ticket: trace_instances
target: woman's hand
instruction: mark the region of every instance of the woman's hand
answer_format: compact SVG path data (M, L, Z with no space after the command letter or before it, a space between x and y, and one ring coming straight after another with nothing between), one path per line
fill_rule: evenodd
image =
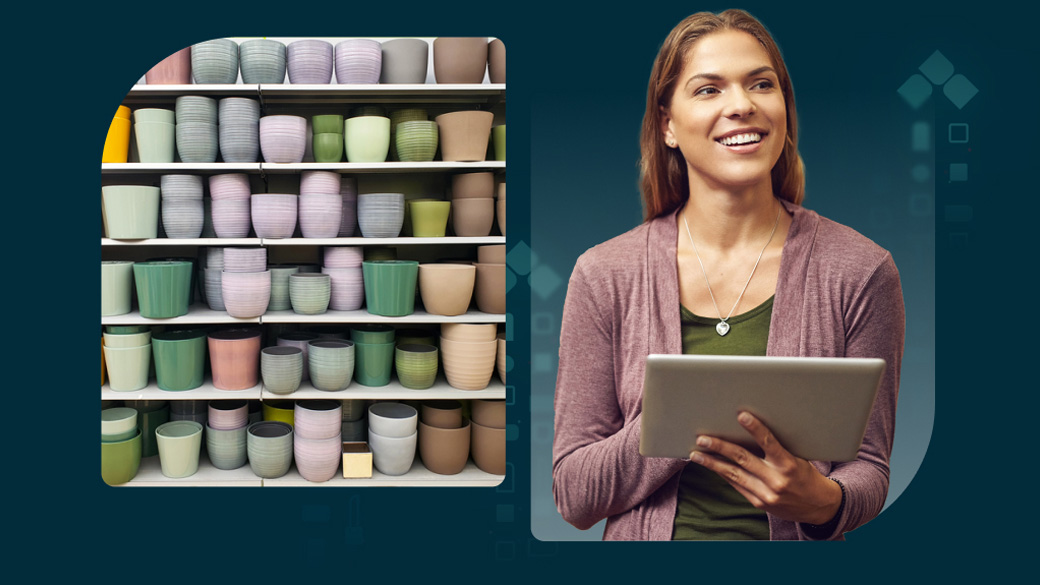
M839 510L841 499L841 487L818 472L807 460L795 457L779 444L772 432L760 421L749 413L741 411L737 420L752 436L763 451L764 457L760 458L741 446L717 438L702 436L698 438L698 447L712 453L694 451L690 456L691 460L717 473L725 479L755 507L786 520L821 525L831 520Z

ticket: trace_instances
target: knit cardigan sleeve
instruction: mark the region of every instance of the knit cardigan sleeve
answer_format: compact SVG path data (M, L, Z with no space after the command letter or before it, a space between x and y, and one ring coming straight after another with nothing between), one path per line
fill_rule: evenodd
M614 298L609 286L603 285L602 273L585 254L579 258L569 282L561 327L558 376L554 403L555 413L555 433L553 451L553 494L557 507L565 520L583 531L601 520L622 513L642 504L685 465L684 460L645 458L639 454L640 414L626 413L619 398L623 356L619 329L623 326L622 301Z

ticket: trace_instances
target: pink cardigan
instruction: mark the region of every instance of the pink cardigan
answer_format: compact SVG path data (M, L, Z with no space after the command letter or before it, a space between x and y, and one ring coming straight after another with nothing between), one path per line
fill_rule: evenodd
M645 356L651 353L682 353L676 259L677 217L674 213L643 224L584 253L577 262L569 282L562 323L555 405L555 432L553 452L553 494L560 513L570 523L584 531L606 517L605 540L670 540L680 475L687 459L643 458L638 451ZM898 272L890 254L862 235L800 206L784 203L794 217L782 254L766 355L878 357L888 362L858 458L848 463L812 462L822 474L841 480L848 498L832 540L870 520L881 511L887 494L905 324L904 307ZM774 540L809 539L798 524L769 515L770 537Z

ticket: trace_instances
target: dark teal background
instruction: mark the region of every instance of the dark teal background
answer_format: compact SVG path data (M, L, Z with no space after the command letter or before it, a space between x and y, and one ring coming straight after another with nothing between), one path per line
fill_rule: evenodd
M795 82L810 184L842 185L877 193L901 189L907 179L885 170L910 167L897 154L909 142L908 131L887 143L885 130L908 125L888 115L909 110L892 94L935 49L940 51L981 90L962 111L947 111L939 94L931 96L936 118L961 114L971 126L971 152L936 153L936 157L971 156L969 182L949 185L941 167L934 172L934 423L928 452L912 483L881 517L851 534L845 545L625 544L541 542L531 534L531 435L538 426L531 414L530 292L525 277L509 293L513 327L510 419L521 431L509 444L510 475L499 489L111 489L98 479L96 443L97 307L98 158L112 113L132 84L155 62L188 44L220 36L499 36L509 48L510 199L509 246L530 245L538 262L558 254L561 265L594 242L566 226L552 242L537 237L566 218L617 235L639 222L636 182L637 138L649 68L661 38L687 13L728 7L671 3L626 6L455 2L450 4L329 4L273 5L266 3L95 6L90 9L20 6L7 21L11 42L31 43L33 50L9 47L5 98L8 247L7 420L16 422L6 435L7 559L23 575L167 582L193 577L278 580L404 581L525 582L540 579L592 581L765 578L840 581L908 577L1006 577L1025 565L1036 518L1031 479L1036 382L1027 372L1035 354L1036 144L1038 88L1029 18L995 4L961 7L944 4L745 4L778 38ZM871 204L811 190L805 204L837 220L871 231ZM893 212L876 232L883 246L903 243L909 216ZM946 205L971 206L970 221L946 221ZM903 273L904 281L927 281L930 275ZM543 208L548 199L564 204L558 211Z

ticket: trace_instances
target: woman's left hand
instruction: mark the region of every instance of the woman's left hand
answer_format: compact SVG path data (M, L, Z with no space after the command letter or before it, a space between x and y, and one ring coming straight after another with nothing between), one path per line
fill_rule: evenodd
M840 486L825 477L808 461L794 456L783 447L765 425L750 413L743 412L738 415L738 421L752 436L764 453L764 457L758 457L739 445L713 437L698 437L698 447L712 453L694 451L690 456L691 460L717 473L726 480L756 508L786 520L821 525L831 520L839 510L842 495Z

